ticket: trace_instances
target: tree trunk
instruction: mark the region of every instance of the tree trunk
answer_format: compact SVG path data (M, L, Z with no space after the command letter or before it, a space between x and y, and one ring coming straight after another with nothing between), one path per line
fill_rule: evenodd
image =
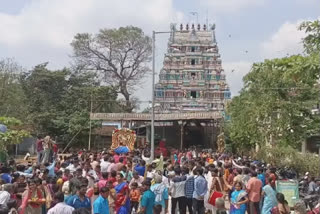
M127 89L127 84L124 82L120 82L120 93L124 96L126 104L125 103L126 111L128 112L132 112L133 108L130 101L130 95Z

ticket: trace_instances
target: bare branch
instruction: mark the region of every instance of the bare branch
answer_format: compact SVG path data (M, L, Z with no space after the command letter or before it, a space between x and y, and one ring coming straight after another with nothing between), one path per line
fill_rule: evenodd
M91 71L95 70L97 77L103 77L100 75L104 74L105 79L100 82L105 82L114 86L118 87L120 92L126 100L129 106L130 92L139 82L139 78L143 78L150 70L146 64L150 61L151 49L151 39L147 36L144 35L141 29L130 26L125 28L113 29L104 29L99 31L99 33L93 36L89 34L77 34L74 38L72 45L74 51L74 55L73 57L76 65L81 65L80 67Z

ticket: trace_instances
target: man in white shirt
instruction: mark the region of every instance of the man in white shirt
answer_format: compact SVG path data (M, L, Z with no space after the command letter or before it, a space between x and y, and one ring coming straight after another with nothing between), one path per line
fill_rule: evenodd
M149 153L149 157L146 157L144 153L144 149L142 152L142 158L146 163L146 165L150 165L152 162L151 157L150 159L150 155Z
M153 168L152 165L149 165L147 168L147 172L146 177L151 180L154 178L156 172Z
M88 187L93 187L95 182L99 180L99 179L96 173L92 168L91 170L91 164L88 162L86 162L83 170L82 176L87 178L89 183L88 182Z
M80 169L79 162L78 160L73 160L73 162L67 167L65 168L68 169L69 169L71 174L73 174L79 167Z
M109 162L108 157L109 156L104 156L103 162L102 160L100 164L101 168L101 172L103 173L104 172L108 172L108 168L111 163Z
M175 175L170 182L169 187L169 191L171 194L171 213L176 213L176 208L178 202L179 205L179 212L182 213L186 213L186 203L185 190L186 176L179 176L181 175L181 171L180 167L174 169L175 173Z
M0 205L6 205L7 203L10 199L11 194L13 191L13 185L11 184L4 184L3 187L3 191L0 191Z
M144 177L139 175L135 170L133 173L133 176L129 184L129 187L131 187L131 185L135 182L137 183L139 187L141 187L144 180Z
M55 199L58 203L46 213L49 214L72 214L72 213L74 210L74 208L70 206L65 203L64 202L64 194L61 192L59 192L55 194Z

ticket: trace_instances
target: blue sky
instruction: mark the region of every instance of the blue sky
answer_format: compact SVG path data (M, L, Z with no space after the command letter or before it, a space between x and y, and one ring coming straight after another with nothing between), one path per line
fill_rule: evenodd
M217 38L223 64L232 92L235 96L242 86L242 77L248 72L253 62L261 61L266 58L282 57L288 54L302 53L301 38L305 35L297 30L298 23L303 20L316 19L320 17L320 0L314 0L119 0L115 1L109 0L0 0L0 25L2 29L0 36L0 58L14 57L23 67L29 69L42 62L50 62L49 67L55 69L70 65L70 56L72 52L70 45L73 36L79 32L86 32L95 33L101 28L106 28L133 25L140 27L148 34L155 30L169 30L170 22L180 23L195 22L196 18L189 13L198 11L199 23L205 23L207 14L209 23L216 23ZM167 36L162 34L157 40L157 71L161 68L163 54L166 49ZM147 96L145 90L151 88L150 75L137 90L135 95L143 100L151 100L151 94L149 89Z

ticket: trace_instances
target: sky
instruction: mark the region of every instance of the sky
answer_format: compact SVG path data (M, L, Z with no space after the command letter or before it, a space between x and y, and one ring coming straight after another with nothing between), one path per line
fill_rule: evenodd
M222 59L222 65L226 73L228 82L233 96L237 95L243 84L241 78L250 71L251 65L255 62L260 62L267 58L283 57L289 54L298 54L303 52L301 40L305 34L297 30L300 21L320 19L320 0L314 0L116 0L0 0L0 24L1 28L0 39L0 58L13 58L24 68L29 69L44 62L49 62L49 68L56 69L70 66L72 51L70 44L75 34L85 32L96 33L102 28L117 28L121 26L133 25L142 28L146 34L151 36L151 31L170 31L170 23L197 23L205 24L207 19L209 24L215 23L217 40ZM167 45L168 35L158 35L156 41L156 67L157 73L161 68L163 58ZM149 75L135 91L133 95L143 101L151 101L151 75ZM197 11L198 16L190 14Z

